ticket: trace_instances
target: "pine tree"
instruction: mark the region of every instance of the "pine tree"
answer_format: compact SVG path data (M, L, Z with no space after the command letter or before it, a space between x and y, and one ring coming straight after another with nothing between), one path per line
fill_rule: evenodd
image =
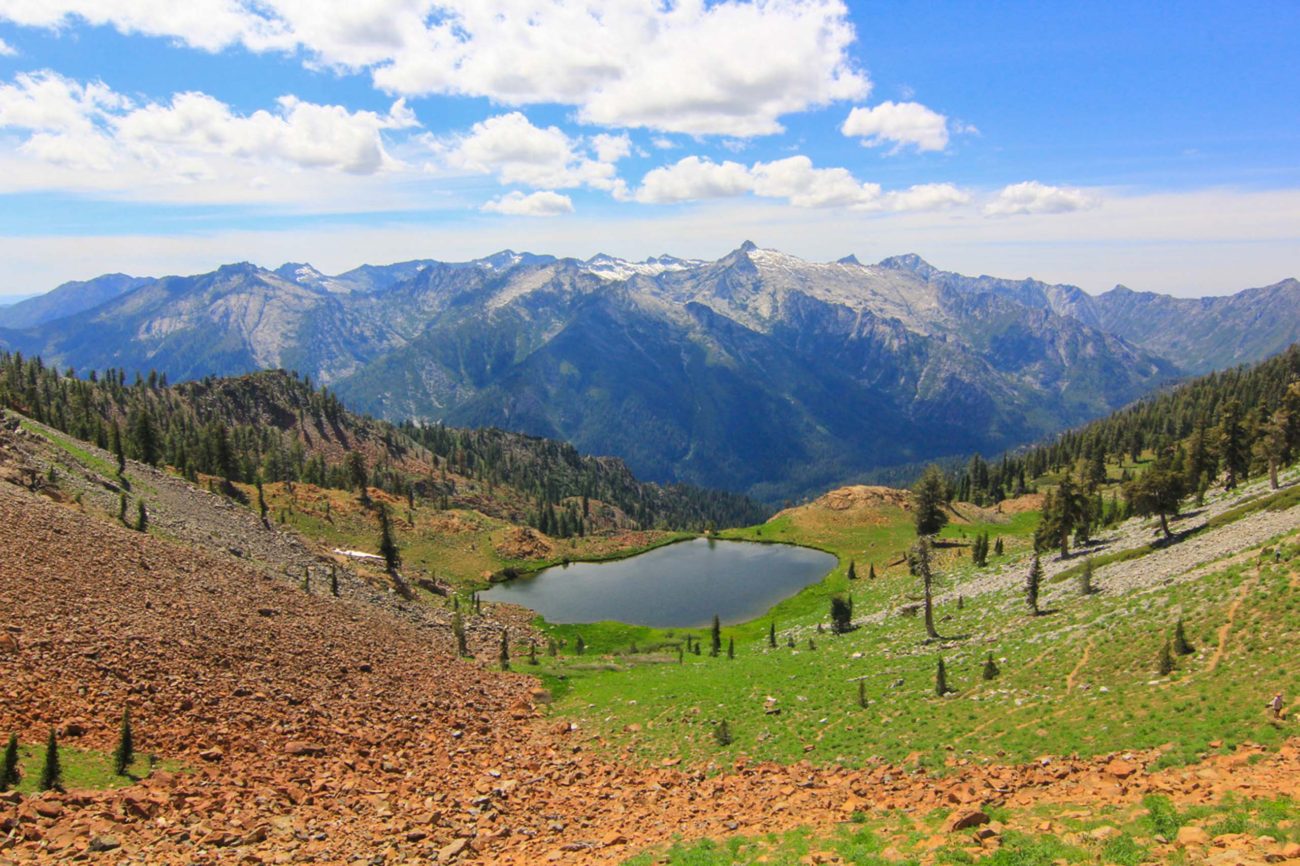
M1093 559L1090 557L1084 560L1081 572L1079 576L1079 587L1081 595L1086 596L1092 594L1096 591L1093 585Z
M558 643L552 638L548 638L546 651L548 656L553 658L558 656Z
M146 506L143 499L137 499L137 517L135 529L140 532L146 532L148 527L148 515Z
M134 742L130 719L129 708L124 710L119 732L118 744L114 753L114 773L119 776L126 775L129 767L134 759Z
M4 791L16 785L21 777L18 765L19 757L19 746L16 734L11 734L4 754L3 763L0 767L0 791Z
M922 536L912 548L909 554L909 565L913 574L921 577L923 584L924 608L924 621L927 637L931 639L936 639L940 637L934 625L932 591L932 574L930 560L930 546L927 536Z
M734 645L734 638L729 636L727 647L727 657L729 660L735 658Z
M339 597L339 585L336 567L331 564L330 571L330 584L331 594L335 597Z
M381 503L378 510L380 527L379 553L384 559L386 570L391 574L396 572L400 564L400 555L392 533L387 507Z
M847 572L847 578L849 581L853 581L857 579L856 569L855 566L855 562L851 559Z
M994 679L1000 674L1000 670L994 659L990 651L983 666L982 676L985 681L989 681Z
M941 656L937 663L935 685L935 691L938 697L942 697L954 690L949 688L946 678L946 671L945 664Z
M729 745L733 742L733 737L728 722L724 719L715 726L714 733L715 740L719 746L725 747Z
M1173 651L1179 655L1192 655L1195 651L1188 641L1185 632L1183 620L1180 618L1176 624L1173 642Z
M463 618L458 610L452 616L451 626L453 634L456 640L457 648L457 654L461 657L468 657L470 656Z
M1032 615L1036 616L1040 614L1039 603L1039 591L1043 572L1038 554L1035 554L1032 560L1030 570L1028 574L1026 586L1027 592L1026 600Z
M876 573L874 567L874 563L870 563L869 566L868 579L874 581L876 578Z
M42 791L55 790L61 788L62 772L55 730L51 728L48 736L45 756L38 788Z
M774 621L769 622L768 643L769 647L774 648L776 647L776 630Z
M994 546L994 554L998 556L1002 556L1004 552L1004 544L1003 540L1000 536L995 539Z
M540 664L537 658L536 647L535 642L530 641L528 657L528 664L531 666L536 666Z
M941 470L931 463L924 471L921 477L912 488L913 512L915 525L918 536L930 536L938 532L948 522L948 516L944 508L947 498L947 483Z
M120 429L118 425L114 423L111 429L111 447L115 456L118 476L123 477L126 466L126 457Z
M1159 516L1162 531L1166 539L1173 538L1168 523L1168 516L1177 516L1182 498L1185 494L1184 481L1182 475L1174 470L1167 456L1162 456L1139 477L1129 482L1125 489L1125 497L1132 512L1144 517L1155 514Z
M852 629L852 602L850 598L836 595L832 597L830 603L830 615L832 623L832 631L837 634L844 634Z
M263 483L260 474L256 479L255 483L256 485L257 501L260 517L265 525L269 508L265 498Z
M721 629L719 616L715 614L713 617L711 629L711 648L710 657L718 657L721 650Z
M1174 663L1169 640L1166 638L1161 649L1158 660L1158 673L1162 676L1168 676L1174 669Z
M1246 433L1243 424L1243 408L1239 399L1231 399L1222 407L1217 434L1218 458L1225 472L1224 490L1232 490L1245 478L1249 467L1249 457Z
M866 695L865 682L864 680L858 680L857 697L857 703L860 708L866 708L868 705L868 700Z
M578 655L582 655L585 653L586 645L583 638L580 634L576 636L575 645L575 653Z
M119 494L119 500L118 519L124 526L128 526L127 517L128 498L125 492Z
M508 630L502 629L499 653L499 661L502 670L510 670L510 657L508 637Z

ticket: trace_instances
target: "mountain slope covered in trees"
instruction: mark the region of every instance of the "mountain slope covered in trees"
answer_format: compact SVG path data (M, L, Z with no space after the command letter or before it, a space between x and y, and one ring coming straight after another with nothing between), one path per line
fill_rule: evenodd
M561 533L560 516L575 509L571 500L598 500L619 509L630 521L647 528L697 529L712 525L740 525L762 519L765 511L745 497L681 485L663 486L640 482L618 458L583 456L568 444L496 430L407 425L400 427L349 412L335 395L295 375L276 370L228 379L209 378L170 386L155 373L128 384L125 372L115 369L80 379L35 360L0 352L0 403L76 437L144 463L171 466L193 480L201 474L234 482L305 482L324 487L358 489L362 484L404 497L416 497L446 506L469 507L513 521L540 524L553 535L582 531L576 515Z

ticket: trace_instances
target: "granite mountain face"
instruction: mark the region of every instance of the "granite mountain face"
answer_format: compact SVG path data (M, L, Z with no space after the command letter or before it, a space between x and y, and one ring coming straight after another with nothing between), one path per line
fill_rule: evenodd
M0 311L0 344L78 368L157 369L175 380L291 367L331 386L349 406L392 419L411 418L494 426L568 440L584 452L620 455L640 477L733 489L773 502L851 479L873 468L978 450L989 454L1105 413L1187 373L1259 359L1298 339L1300 285L1293 280L1223 298L1191 301L1118 289L1096 298L1074 287L948 274L911 255L864 266L852 258L817 264L748 243L713 263L665 256L636 263L601 255L586 261L508 252L469 262L416 261L328 276L297 262L272 271L245 264L225 266L210 274L113 283L98 293L62 286L64 315L55 318L34 299Z

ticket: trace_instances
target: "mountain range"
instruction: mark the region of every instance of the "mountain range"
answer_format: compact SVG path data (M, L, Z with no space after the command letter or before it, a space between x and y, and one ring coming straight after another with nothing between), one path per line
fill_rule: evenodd
M640 477L737 490L772 503L857 478L875 468L975 451L995 453L1100 415L1186 375L1257 360L1300 340L1300 283L1293 279L1223 297L1184 299L1117 288L1096 297L1071 286L942 272L912 254L865 266L851 256L832 263L812 262L747 243L715 262L661 256L636 263L604 255L582 260L507 251L468 262L413 261L328 275L300 262L269 270L243 262L202 275L153 279L113 275L70 285L0 310L0 345L81 369L159 370L175 381L279 367L295 369L332 388L349 406L384 417L497 427L567 440L584 452L622 456Z

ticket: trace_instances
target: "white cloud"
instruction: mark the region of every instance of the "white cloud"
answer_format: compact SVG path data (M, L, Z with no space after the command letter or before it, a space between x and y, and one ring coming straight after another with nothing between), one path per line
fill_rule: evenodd
M244 116L207 94L191 92L177 94L167 103L136 104L101 82L83 83L47 71L17 75L11 83L0 83L0 131L7 131L14 146L1 153L0 192L52 189L83 192L120 192L136 197L168 199L176 194L159 191L168 187L183 187L194 200L238 200L239 191L254 201L268 197L309 199L321 193L291 176L302 171L367 176L404 170L401 163L388 154L383 133L419 126L412 112L399 99L386 114L304 102L290 95L280 98L274 111L259 110Z
M496 213L506 215L544 217L554 216L573 212L573 205L570 197L548 190L544 190L526 194L518 191L514 191L484 204L481 209L486 212Z
M808 157L800 155L766 163L757 163L752 167L753 191L758 196L787 199L792 205L799 207L869 207L880 197L881 188L878 184L858 182L845 168L816 169Z
M500 0L259 0L191 0L183 4L150 0L10 0L0 8L0 20L52 29L77 19L131 33L170 37L196 48L215 51L238 43L253 51L301 52L311 64L370 71L377 87L403 95L451 94L484 97L509 105L556 103L577 107L580 121L614 127L643 127L662 131L747 137L781 131L780 117L838 101L865 98L871 86L848 54L856 36L843 0L723 0L711 3L698 0Z
M1100 204L1097 196L1080 189L1046 185L1034 180L1005 186L996 197L983 208L985 215L999 216L1025 214L1056 214L1092 208Z
M0 39L0 57L11 57L17 55L17 50L3 39Z
M636 201L655 204L733 197L749 194L764 198L782 199L790 205L801 208L847 208L861 210L924 211L970 203L972 196L951 184L926 184L886 193L879 184L859 181L849 170L840 167L816 168L807 156L797 155L768 162L756 162L749 167L733 161L715 162L695 156L686 157L676 163L654 169L646 174L634 196Z
M903 191L890 192L882 198L887 209L898 211L932 211L969 204L972 200L972 195L950 183L933 183L913 186Z
M875 147L892 141L895 152L908 145L913 146L919 151L942 151L947 147L949 135L946 117L916 102L900 102L887 101L870 108L856 107L851 111L841 127L842 133L847 136L862 138L865 145Z
M645 175L635 195L636 200L645 203L670 203L742 195L752 191L754 182L747 167L735 162L727 161L719 163L693 156L688 156L674 164L653 169Z
M572 188L587 186L621 194L624 188L613 163L630 152L630 141L624 136L598 135L589 143L595 152L595 159L581 152L585 144L581 139L572 139L556 126L541 128L534 125L519 111L489 118L473 125L470 131L444 147L446 161L452 167L473 173L495 175L503 184L522 184L536 188Z

